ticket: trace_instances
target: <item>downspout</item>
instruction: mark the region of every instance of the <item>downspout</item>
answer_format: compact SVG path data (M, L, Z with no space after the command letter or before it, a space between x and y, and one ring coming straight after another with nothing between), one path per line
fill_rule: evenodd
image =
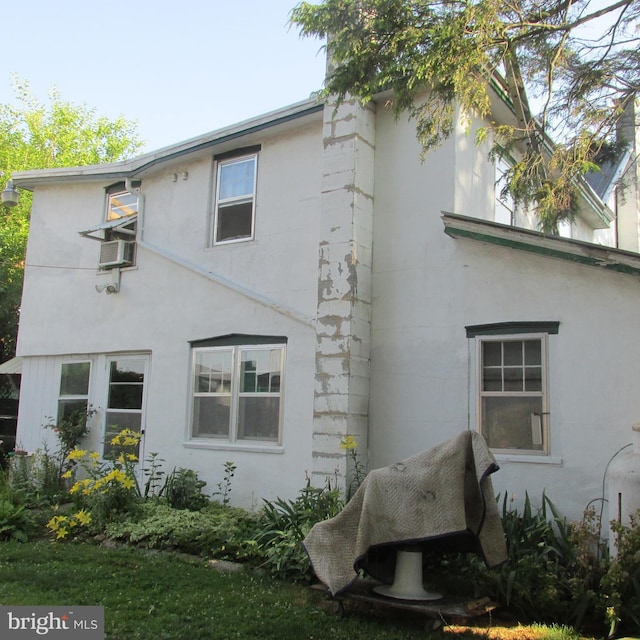
M273 310L293 320L311 328L315 328L315 318L310 318L298 310L290 308L247 288L197 264L180 257L162 248L152 244L144 240L145 207L145 198L140 187L133 187L132 178L128 176L125 180L125 187L129 192L138 194L138 221L136 242L138 246L183 268L223 287L241 295L253 302Z

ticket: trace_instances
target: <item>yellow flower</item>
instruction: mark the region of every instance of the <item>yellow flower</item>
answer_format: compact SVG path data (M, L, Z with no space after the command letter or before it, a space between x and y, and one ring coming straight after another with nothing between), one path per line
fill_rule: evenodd
M74 516L79 524L86 526L91 522L91 514L83 509L77 512Z
M68 479L72 477L72 471L70 470L68 470L62 474L61 478L66 479Z
M56 539L60 539L66 537L67 533L68 535L68 530L65 528L60 528L57 532Z
M73 449L68 455L68 459L72 461L74 460L78 460L82 458L87 454L87 450Z
M58 529L62 523L66 520L66 517L62 516L56 515L47 523L47 527L52 530L54 531Z
M356 440L351 434L342 439L340 444L340 448L346 450L353 450L357 448L358 444Z
M130 489L134 487L134 482L132 478L130 477L126 477L121 483L124 489Z
M134 454L127 454L127 460L132 462L136 462L138 461L138 457Z
M97 461L99 458L100 454L96 451L93 451L89 453L89 456L92 460Z

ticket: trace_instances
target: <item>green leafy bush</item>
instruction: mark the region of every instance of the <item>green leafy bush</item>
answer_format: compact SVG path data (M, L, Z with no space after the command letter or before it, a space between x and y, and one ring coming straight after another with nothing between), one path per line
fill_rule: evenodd
M251 554L251 546L248 541L253 537L256 525L256 516L246 511L213 503L199 511L192 511L172 508L167 505L149 503L143 506L143 514L141 519L108 524L105 531L108 538L148 548L170 550L216 558L235 560L247 559Z
M310 562L302 543L314 524L332 517L339 513L344 504L339 490L331 488L329 484L322 488L314 487L308 481L295 500L285 500L278 498L273 502L265 501L260 515L259 529L255 539L255 544L264 559L263 563L273 574L283 578L308 581L312 576Z
M34 532L35 528L35 523L26 507L22 505L15 505L6 499L0 498L0 540L6 540L13 539L25 543Z
M209 498L201 492L206 483L198 478L198 473L190 469L180 468L168 475L162 494L165 498L169 506L175 509L186 509L192 511L197 511L203 508L209 503Z
M13 502L30 508L41 507L48 504L58 504L66 499L68 494L60 482L58 461L56 457L51 455L46 447L29 454L25 451L19 450L15 451L10 457L9 475L10 479L10 489Z
M605 599L605 614L611 625L610 635L617 631L620 626L628 633L637 634L640 630L640 511L631 515L629 527L617 521L611 522L612 530L615 537L616 556L612 558L602 579L602 589Z

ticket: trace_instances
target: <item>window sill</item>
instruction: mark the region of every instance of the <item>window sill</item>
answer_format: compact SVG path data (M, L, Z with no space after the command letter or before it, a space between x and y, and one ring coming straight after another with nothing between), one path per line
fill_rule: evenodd
M494 453L494 456L497 462L512 463L543 464L562 465L563 461L561 457L554 456L540 455L512 454L498 453Z
M191 440L183 442L184 448L214 450L239 451L244 451L258 453L271 453L280 454L284 453L284 447L281 445L259 444L239 443L220 442L213 440Z

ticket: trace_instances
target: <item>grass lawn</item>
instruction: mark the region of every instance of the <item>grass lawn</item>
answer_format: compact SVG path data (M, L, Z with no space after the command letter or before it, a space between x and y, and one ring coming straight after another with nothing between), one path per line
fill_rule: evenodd
M204 561L167 553L145 553L139 550L124 548L115 550L84 544L41 542L31 543L0 542L0 605L99 605L105 607L105 630L107 640L157 640L288 639L403 640L428 638L423 620L419 618L380 619L375 616L353 613L339 618L327 611L325 596L302 586L277 581L250 571L223 572L210 569ZM452 640L498 638L505 640L574 640L578 637L567 630L544 627L476 629L450 627L431 635Z

